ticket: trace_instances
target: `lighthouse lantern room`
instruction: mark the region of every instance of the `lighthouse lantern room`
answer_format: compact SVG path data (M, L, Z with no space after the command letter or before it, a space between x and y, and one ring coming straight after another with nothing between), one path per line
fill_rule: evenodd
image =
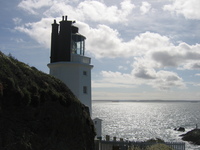
M63 15L62 22L61 20L59 24L57 24L55 19L53 25L52 23L51 45L51 49L50 64L49 62L48 66L50 69L50 74L56 77L65 83L79 100L89 108L91 114L91 70L93 67L91 64L91 58L85 56L85 40L86 38L82 35L78 33L78 27L72 25L76 22L67 20L67 15L65 18Z

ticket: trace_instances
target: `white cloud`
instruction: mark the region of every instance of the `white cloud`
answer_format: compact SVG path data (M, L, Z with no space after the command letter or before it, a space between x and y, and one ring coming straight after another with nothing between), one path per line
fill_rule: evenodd
M169 48L163 51L156 51L152 53L152 57L154 61L155 61L160 64L158 65L161 67L179 67L183 69L195 69L195 66L196 65L200 63L200 54L199 50L200 48L200 44L193 45L189 45L185 43L181 43L177 46L167 47ZM196 70L198 67L196 66L197 67ZM191 65L192 64L194 65ZM192 67L189 67L190 66Z
M135 68L132 72L136 78L149 79L156 79L156 73L154 69L151 69L143 67L138 67L140 68Z
M47 9L43 12L43 15L46 17L54 17L54 18L62 16L66 14L72 18L75 18L80 21L83 20L84 20L85 16L84 18L83 14L78 8L74 7L72 6L74 5L69 5L67 2L63 1L53 1L53 5L52 5Z
M86 51L92 54L97 59L104 57L111 58L121 57L125 57L134 58L133 68L155 68L159 69L169 67L179 67L179 69L199 69L200 57L200 44L192 45L183 42L176 46L172 43L168 37L155 33L148 32L142 33L137 36L131 40L126 42L122 38L118 31L113 29L108 26L104 25L99 25L95 28L92 28L87 24L78 21L76 25L80 28L80 33L87 37L86 44ZM43 45L48 48L50 47L50 36L51 28L50 24L54 21L50 18L44 18L39 21L32 23L28 23L22 26L19 26L14 29L27 34L39 43ZM137 70L138 74L144 74L146 70Z
M182 78L177 75L176 73L168 71L164 71L162 70L157 72L157 76L156 80L155 80L151 83L151 87L152 86L155 88L162 90L169 90L175 87L178 88L184 88L186 87L185 83L184 83Z
M194 62L189 62L183 66L184 69L193 70L200 70L200 61L192 61Z
M137 36L133 39L129 41L125 42L123 40L121 37L120 33L116 30L114 30L108 26L104 25L99 25L95 28L90 28L87 24L81 23L79 21L78 25L80 28L80 32L87 37L87 43L86 41L87 46L87 50L91 52L96 58L107 57L113 58L118 57L126 57L139 56L143 55L147 52L149 51L162 50L167 48L173 44L169 42L171 41L166 36L162 36L156 33L146 32L141 34Z
M99 21L104 21L112 23L118 22L122 22L127 21L127 19L126 17L130 14L132 10L135 6L132 4L130 0L126 0L122 2L121 3L121 8L119 8L116 6L111 6L109 7L104 4L97 1L85 1L79 4L78 8L81 13L82 13L86 20Z
M52 5L53 4L52 0L22 0L18 5L18 7L23 9L28 12L32 14L36 14L34 15L38 14L37 11L43 7L47 7Z
M147 2L142 2L142 7L141 5L140 10L143 15L149 12L151 8L151 4Z
M15 18L13 18L14 25L15 24L17 25L21 23L22 19L17 17Z
M198 0L174 0L172 4L166 5L164 6L164 10L170 11L170 12L183 15L185 18L190 19L198 19L199 21L200 17L200 1Z
M109 87L122 88L120 87L127 88L133 88L139 85L147 85L159 90L170 90L173 88L185 88L186 86L181 77L179 77L176 73L168 71L161 70L156 72L154 69L149 69L141 68L138 70L133 69L133 70L130 74L126 74L118 72L104 71L101 72L102 76L102 79L98 80L94 80L92 84L94 88Z
M132 83L133 79L131 75L132 74L126 74L119 72L105 71L101 71L101 76L103 77L103 81L104 82L100 81L105 84L106 82L109 86L110 83L113 87L132 87L135 85L133 84ZM116 86L113 86L114 85Z
M193 70L200 70L200 44L192 45L182 42L178 45L176 45L171 41L169 37L156 33L148 32L141 33L137 35L133 35L132 39L125 41L118 30L112 28L105 24L128 22L128 18L135 6L130 0L122 1L119 6L116 5L106 6L103 2L86 0L81 2L76 6L70 5L68 1L61 1L49 0L44 2L29 0L23 0L19 5L19 7L33 14L39 14L41 11L42 17L46 17L37 22L27 23L20 26L21 19L15 18L12 20L18 25L15 29L28 35L40 44L50 49L50 39L51 25L53 21L52 17L62 16L63 14L67 14L71 18L75 18L78 20L76 24L79 28L80 33L87 37L86 44L86 51L88 52L97 59L105 58L118 58L120 57L132 59L134 61L126 64L133 70L129 73L125 73L108 71L101 71L101 79L93 81L93 87L99 88L102 87L114 87L133 88L139 85L145 85L150 86L156 89L165 90L169 90L173 88L184 88L186 86L183 80L177 73L170 71L166 71L166 69L171 67L175 68ZM185 11L191 8L185 6L186 3L195 4L194 2L176 0L172 5L168 5L164 7L165 10L169 10L177 13L178 14L182 14L187 18L191 18L190 13L194 13L193 18L199 18L193 11L189 13ZM151 5L147 2L143 2L140 10L143 14L148 13L151 9ZM88 24L78 21L87 21L91 22L93 21L97 23L101 22L101 24L90 26ZM127 68L117 64L120 71L127 70ZM177 7L182 5L185 5L180 9ZM78 1L74 1L75 4Z
M76 1L66 1L62 0L58 1L54 0L49 0L45 1L39 0L23 0L23 1L19 3L18 7L23 9L28 12L35 15L37 14L48 17L54 17L61 16L66 14L72 18L76 18L77 20L82 21L86 20L98 22L107 22L112 23L123 22L128 20L127 18L135 7L135 5L131 3L131 0L125 0L120 3L120 8L115 5L110 6L106 6L103 2L86 0L81 2L76 5Z
M122 65L118 66L118 69L121 70L127 70L128 68L124 66L120 66Z
M45 18L43 19L42 19L38 22L31 23L27 23L24 25L15 27L15 30L22 32L28 35L33 39L43 46L46 46L44 47L49 48L50 46L50 38L51 28L50 24L52 23L52 18Z
M11 38L11 40L16 42L17 43L23 43L25 41L23 39L19 38Z

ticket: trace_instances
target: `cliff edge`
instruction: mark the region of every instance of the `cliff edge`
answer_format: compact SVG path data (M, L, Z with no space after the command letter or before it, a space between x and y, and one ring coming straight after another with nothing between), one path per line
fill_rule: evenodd
M38 70L23 63L17 60L11 56L7 56L0 52L0 149L3 150L72 150L94 150L94 138L95 134L93 122L92 121L85 106L79 102L70 90L59 80Z
M190 131L189 130L186 134L180 135L182 136L182 140L190 142L197 145L200 145L200 129L194 129Z

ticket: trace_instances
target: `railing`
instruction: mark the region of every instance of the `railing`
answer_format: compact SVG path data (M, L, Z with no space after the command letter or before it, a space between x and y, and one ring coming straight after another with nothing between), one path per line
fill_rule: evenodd
M108 141L100 140L96 140L95 143L95 150L130 150L134 149L134 147L140 148L142 149L146 147L151 146L155 144L164 144L173 149L174 150L185 150L185 143L181 142L168 142L162 143L146 142L140 142L124 141Z
M86 64L90 64L91 59L88 57L87 57L80 55L76 54L72 54L72 62L77 62Z
M178 143L174 142L166 142L165 144L167 145L171 148L175 150L185 150L185 143L181 142Z

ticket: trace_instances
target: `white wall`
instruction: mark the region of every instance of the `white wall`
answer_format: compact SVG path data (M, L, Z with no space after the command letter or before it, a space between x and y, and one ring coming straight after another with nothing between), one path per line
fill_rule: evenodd
M102 138L102 120L98 118L94 118L96 119L93 119L93 121L96 131L97 135L95 136L98 138Z
M86 64L78 62L55 62L57 63L52 63L48 64L48 66L50 69L50 74L54 76L64 82L70 89L79 100L85 105L89 107L90 113L90 115L92 111L91 102L91 70L93 66L89 64ZM87 88L87 93L83 93L83 86L86 86ZM85 70L87 74L85 76L83 73Z

